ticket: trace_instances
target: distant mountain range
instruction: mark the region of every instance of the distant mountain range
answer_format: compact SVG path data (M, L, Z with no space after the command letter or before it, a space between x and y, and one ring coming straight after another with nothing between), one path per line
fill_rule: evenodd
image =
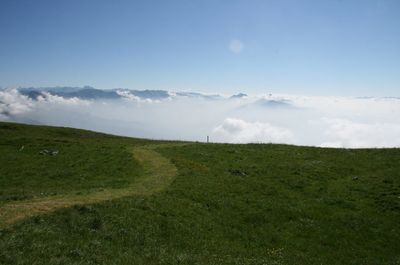
M103 90L94 88L89 86L84 87L56 87L36 88L32 87L28 88L18 88L18 91L22 94L34 100L47 93L65 98L77 98L87 100L92 100L105 99L109 100L122 99L151 100L163 100L171 98L189 98L211 100L232 99L244 99L248 98L248 94L240 93L228 97L217 94L205 94L197 92L172 92L164 90L135 90L120 88ZM262 98L250 103L250 106L272 108L287 108L292 107L292 103L288 100L284 99L268 98Z
M295 104L290 100L285 98L272 96L270 93L268 96L249 96L243 93L239 93L231 96L215 94L205 94L197 92L188 92L180 91L175 92L164 90L134 90L123 88L108 89L104 90L88 86L80 87L58 87L22 87L14 89L0 88L0 116L17 119L15 115L24 111L30 110L35 106L35 102L64 102L57 97L68 100L74 99L68 102L73 102L77 99L88 101L116 101L121 100L133 102L157 102L175 100L210 101L221 102L223 101L233 103L232 108L237 110L246 109L295 109ZM18 120L31 123L38 123L27 119L24 115L19 115Z
M210 99L222 99L223 97L217 94L213 95L204 94L196 92L171 92L164 90L133 90L120 88L103 90L94 88L89 86L83 87L56 87L36 88L32 87L26 88L18 88L18 91L22 94L27 96L32 99L36 99L44 93L60 96L66 98L74 98L74 97L82 99L109 99L132 98L156 100L161 100L173 97L199 98Z

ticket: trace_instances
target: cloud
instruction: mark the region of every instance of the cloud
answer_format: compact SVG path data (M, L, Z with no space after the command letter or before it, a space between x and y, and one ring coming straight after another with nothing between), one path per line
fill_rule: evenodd
M235 40L231 40L230 44L229 42L229 47L230 51L236 54L237 54L241 53L244 48L244 46L243 42L237 39L233 39Z
M90 103L90 101L88 100L84 100L76 97L66 98L65 98L61 96L51 94L47 92L42 92L40 96L37 97L37 101L40 102L50 103L66 105L89 105Z
M160 102L160 100L155 100L148 98L141 98L133 94L126 90L116 90L116 93L123 98L131 101L138 102L145 102L147 103Z
M400 147L400 98L372 98L326 97L283 95L247 95L234 98L190 92L170 92L158 90L126 90L92 91L76 88L72 94L63 88L52 90L0 89L0 120L8 120L28 123L75 127L128 136L158 139L204 141L208 134L214 142L244 143L253 142L265 142L320 146L355 148L372 147ZM116 91L115 96L109 97L110 93Z
M355 122L344 119L334 119L324 118L323 120L328 126L325 130L324 134L328 137L328 141L321 144L322 147L345 147L358 148L381 147L391 147L400 146L400 124L392 123L371 123L373 124Z
M285 128L274 126L268 123L256 122L247 122L240 119L228 118L223 121L224 122L213 130L214 136L218 141L234 143L247 143L251 142L256 143L295 143L295 138L292 132Z
M9 116L25 113L30 111L34 104L33 103L28 97L20 94L17 89L7 89L5 90L0 90L0 118L7 119L9 119Z

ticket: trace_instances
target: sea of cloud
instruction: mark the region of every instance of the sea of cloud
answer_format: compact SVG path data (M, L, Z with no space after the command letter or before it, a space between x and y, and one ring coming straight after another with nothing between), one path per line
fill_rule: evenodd
M0 120L81 128L122 135L155 139L163 139L205 141L208 135L212 142L245 143L283 143L300 145L355 148L378 147L400 147L400 98L392 98L317 97L285 95L259 95L234 98L226 97L214 98L177 96L177 93L169 93L170 97L163 99L140 98L124 90L116 91L121 97L117 99L84 99L76 97L64 97L43 91L36 99L22 94L16 89L1 89L0 94Z

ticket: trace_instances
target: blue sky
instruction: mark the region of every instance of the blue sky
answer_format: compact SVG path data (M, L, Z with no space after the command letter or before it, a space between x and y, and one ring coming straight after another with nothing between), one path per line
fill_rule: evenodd
M257 1L213 0L107 1L93 0L37 1L1 0L0 5L0 86L80 86L89 85L100 88L115 88L193 90L214 93L233 93L237 92L258 93L284 93L309 95L400 96L400 0L329 0Z

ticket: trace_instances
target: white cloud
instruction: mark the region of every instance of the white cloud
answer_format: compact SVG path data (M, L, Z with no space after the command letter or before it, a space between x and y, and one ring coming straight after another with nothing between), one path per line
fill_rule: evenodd
M3 90L0 90L0 120L29 121L35 121L38 123L46 122L46 117L49 116L57 117L62 121L64 116L68 116L68 112L78 109L80 111L84 110L80 107L90 105L91 102L87 100L83 100L75 97L71 98L66 98L45 92L43 92L34 100L25 95L21 94L17 89L7 89Z
M251 142L256 143L295 143L295 138L292 132L288 129L272 125L268 123L256 122L247 122L240 119L228 118L223 121L224 122L213 130L213 135L218 141L234 143L247 143Z
M89 105L90 103L90 101L77 98L78 97L66 98L57 95L53 95L47 92L42 92L42 95L38 96L37 101L40 102L59 104L68 105Z
M158 100L154 100L147 98L143 99L139 97L134 95L128 91L124 90L117 90L116 92L117 94L125 99L136 102L140 102L153 103L153 102L157 103L161 102Z
M26 96L22 95L15 89L7 89L5 90L0 90L0 117L4 117L2 118L7 120L9 115L15 115L24 113L29 112L34 105L34 103Z
M325 130L324 134L328 137L328 141L321 144L322 147L344 147L357 148L380 147L393 147L400 146L400 124L392 123L370 123L372 124L356 122L344 119L334 119L324 118L323 120L328 126Z
M241 53L244 48L244 45L242 41L237 39L233 39L235 40L231 40L231 42L229 44L229 48L231 52L236 53L236 54Z
M320 146L356 148L369 147L400 147L400 98L364 98L299 96L287 95L251 96L235 100L224 98L208 99L204 97L182 97L170 92L167 100L152 100L140 99L128 91L119 91L120 99L94 98L88 101L77 97L66 98L45 92L33 99L21 94L15 89L0 90L0 120L4 120L76 127L135 137L181 140L205 140L208 134L214 142L246 143L251 142L265 142ZM148 104L147 102L157 102L157 104Z

